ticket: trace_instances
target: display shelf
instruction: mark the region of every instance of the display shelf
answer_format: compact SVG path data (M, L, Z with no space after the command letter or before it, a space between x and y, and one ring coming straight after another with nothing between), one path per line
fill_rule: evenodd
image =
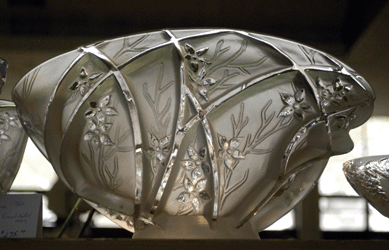
M117 250L124 249L167 249L171 250L176 249L183 249L187 250L194 249L258 249L265 250L269 249L298 250L309 249L322 250L326 249L337 250L345 250L349 249L358 250L372 249L376 250L389 248L389 241L377 240L356 240L346 241L328 240L312 241L290 240L199 240L142 240L120 239L0 239L0 245L2 250L15 249L21 250L48 249L57 250L64 249L81 249L86 250L91 249L95 250L102 249L113 249Z

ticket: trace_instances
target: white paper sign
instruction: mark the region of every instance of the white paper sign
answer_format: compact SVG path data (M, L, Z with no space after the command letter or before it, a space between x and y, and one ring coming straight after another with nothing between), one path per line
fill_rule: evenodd
M34 238L42 236L42 194L0 194L0 238Z

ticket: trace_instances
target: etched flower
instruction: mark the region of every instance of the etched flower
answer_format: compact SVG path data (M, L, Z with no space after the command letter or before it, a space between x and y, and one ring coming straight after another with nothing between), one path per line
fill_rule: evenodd
M204 191L207 181L204 177L204 173L209 173L210 169L209 165L206 161L207 152L207 148L203 147L198 151L191 146L189 146L187 152L190 159L181 161L181 167L187 172L183 180L183 184L185 191L179 194L176 200L181 203L191 203L195 211L199 210L201 203L200 199L207 200L211 199L210 195L205 191Z
M86 141L90 141L97 146L101 144L108 146L114 145L112 141L107 133L112 126L112 124L106 123L98 125L95 121L91 120L87 122L87 126L89 130L88 131L84 136L84 140Z
M0 119L0 124L4 124L3 127L6 131L11 127L17 128L19 127L18 120L17 116L12 116L7 112L5 112L3 116Z
M306 97L304 89L300 89L295 92L294 96L289 94L284 93L280 93L282 101L287 105L287 106L283 108L279 114L280 117L285 117L289 116L293 114L302 121L304 118L304 113L310 112L312 109L306 101L305 103L305 97Z
M208 200L211 199L210 195L206 192L204 191L206 184L206 179L201 179L195 182L192 182L189 177L185 177L184 181L184 185L185 191L179 194L176 200L181 203L191 203L195 211L198 211L200 207L200 198L204 200Z
M3 116L0 119L0 124L3 125L0 129L0 144L4 141L8 141L12 139L5 133L12 127L17 128L19 127L18 120L17 116L12 116L7 112L5 112Z
M221 149L219 151L219 158L223 159L225 165L229 170L233 170L239 160L245 159L244 155L238 148L240 144L243 139L243 137L234 137L228 141L226 137L219 134L218 135L218 139L219 145Z
M98 103L94 102L90 102L90 107L85 113L85 117L88 118L95 118L97 121L99 126L104 123L105 123L107 116L117 116L118 114L115 108L111 107L107 107L110 102L111 97L112 96L108 95L100 99Z
M320 78L317 78L317 84L320 86L322 95L321 96L322 102L325 107L330 105L331 104L335 104L336 106L340 106L340 102L343 101L348 102L348 96L350 91L352 91L353 86L349 84L344 84L340 79L336 79L331 85L327 86L324 84Z
M146 151L149 157L154 158L159 162L163 162L168 155L170 151L168 147L170 143L171 135L163 137L164 138L160 139L158 137L151 133L149 133L149 138L150 146L153 148Z
M102 75L102 73L95 73L89 76L89 74L85 68L83 66L80 71L78 79L73 82L69 87L70 90L79 92L81 96L84 96L92 86L93 85L93 81Z
M181 161L181 165L184 169L188 171L192 171L191 174L193 180L195 180L202 175L201 170L205 173L209 173L210 171L210 167L207 161L206 162L207 148L203 147L198 151L191 146L189 146L187 152L188 155L190 159L188 160L183 160Z
M94 102L90 102L90 108L85 112L85 116L88 120L87 124L88 130L84 136L84 140L92 142L93 144L97 146L101 144L109 146L113 145L112 141L108 134L108 132L112 126L112 124L107 122L107 116L114 116L118 115L117 111L112 107L107 107L110 102L110 94L100 99L98 103Z
M210 49L207 47L196 50L190 45L186 43L185 43L184 47L186 52L185 59L189 60L190 65L190 69L195 73L197 73L198 72L200 68L200 64L198 63L210 64L210 62L204 58L202 56Z

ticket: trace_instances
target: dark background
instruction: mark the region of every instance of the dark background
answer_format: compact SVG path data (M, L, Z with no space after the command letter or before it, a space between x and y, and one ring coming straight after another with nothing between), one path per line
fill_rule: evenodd
M335 43L342 45L342 49L337 53L345 53L352 45L387 1L388 0L307 0L293 1L283 0L261 1L249 0L234 1L230 0L166 1L145 0L141 1L127 0L66 0L62 1L48 0L5 0L0 2L0 35L81 36L108 38L144 31L167 28L212 27L223 27L250 30L296 40L302 43L315 44L320 43Z

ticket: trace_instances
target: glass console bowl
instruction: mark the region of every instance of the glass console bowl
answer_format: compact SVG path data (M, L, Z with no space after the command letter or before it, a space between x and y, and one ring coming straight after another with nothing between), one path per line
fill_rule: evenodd
M306 46L286 40L245 31L222 29L197 29L192 30L167 30L138 34L92 44L59 56L36 67L21 80L14 89L13 98L26 131L37 146L48 158L62 181L73 191L110 219L133 233L135 238L256 238L259 232L291 210L315 185L330 156L349 152L353 146L348 131L362 124L371 116L375 93L361 76L335 58Z

